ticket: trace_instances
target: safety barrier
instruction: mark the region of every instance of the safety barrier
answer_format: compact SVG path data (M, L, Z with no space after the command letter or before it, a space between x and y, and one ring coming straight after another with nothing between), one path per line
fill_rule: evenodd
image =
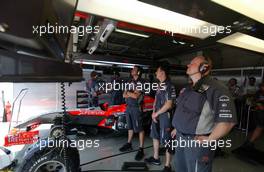
M240 107L237 107L238 121L238 125L235 127L239 130L244 133L247 137L250 129L250 126L252 122L251 120L255 117L253 116L252 116L256 110L255 111L254 106L247 104L246 101L240 101L239 103L235 103L237 104L235 105Z

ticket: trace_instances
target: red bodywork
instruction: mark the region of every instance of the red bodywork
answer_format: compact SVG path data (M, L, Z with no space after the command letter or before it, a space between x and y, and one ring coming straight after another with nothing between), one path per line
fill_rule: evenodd
M106 117L100 121L97 125L99 127L108 128L112 128L112 126L109 126L105 125L107 118L113 115L120 113L125 113L127 104L116 105L108 107L108 104L106 103L102 106L106 106L103 108L106 110L99 109L101 110L78 109L80 110L78 110L68 111L69 114L75 116L91 116ZM149 96L144 96L142 107L143 112L152 111L154 102L154 98L153 98Z
M38 141L39 136L39 132L38 130L36 131L20 131L16 133L10 134L5 137L5 141L4 146L6 147L16 145L32 144L37 141Z

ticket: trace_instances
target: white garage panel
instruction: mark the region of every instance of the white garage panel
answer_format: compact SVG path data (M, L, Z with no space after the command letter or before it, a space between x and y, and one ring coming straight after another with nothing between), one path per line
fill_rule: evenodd
M12 106L16 98L19 94L22 89L28 89L28 90L22 101L21 100L23 96L23 94L20 95L14 105L12 121L16 123L16 122L20 123L38 115L45 113L57 111L61 111L62 107L61 106L61 83L0 83L1 90L4 90L5 96L5 102L9 101ZM72 83L69 87L69 83L65 83L65 93L66 105L67 109L76 109L76 90L85 90L85 82L79 82L77 83ZM1 108L1 122L2 120L3 112L3 108ZM21 105L20 109L19 111L19 107L20 101L21 101ZM1 107L3 107L2 103L1 101Z

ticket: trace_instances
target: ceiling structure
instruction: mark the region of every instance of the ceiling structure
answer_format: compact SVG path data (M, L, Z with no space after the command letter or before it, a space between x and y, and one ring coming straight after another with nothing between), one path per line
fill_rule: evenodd
M215 36L208 36L205 38L200 38L181 33L172 34L156 28L152 28L123 21L117 20L116 29L120 29L144 35L142 36L138 36L120 32L115 29L104 43L100 43L93 56L100 56L107 55L114 59L114 57L121 58L125 61L131 59L136 59L155 62L155 61L163 59L171 59L175 62L181 55L188 54L195 52L202 51L206 54L217 54L218 56L215 61L218 68L235 67L239 67L249 65L253 65L264 66L264 61L259 59L264 57L262 48L259 52L243 49L225 45L220 40L237 32L255 37L264 41L264 24L230 9L220 5L212 1L204 0L149 0L140 0L142 3L174 12L182 15L191 17L217 26L230 27L231 33L216 34ZM93 17L94 19L92 23L95 25L106 17L100 12L96 15L88 13L82 8L76 8L80 11L75 15L80 17L80 20L75 24L83 24ZM88 58L91 56L86 52L86 47L81 49L78 47L78 53L77 57ZM89 42L89 39L79 38L78 44L84 44L85 41ZM242 63L249 58L253 63ZM144 16L151 11L147 11L140 15ZM156 19L159 20L169 20L169 15L168 18ZM96 2L93 0L86 0L90 3ZM225 62L219 62L221 58ZM135 2L137 0L127 0ZM97 13L97 11L93 11L93 13ZM228 61L231 63L224 63Z
M44 0L38 1L30 0L31 3L24 3L17 0L10 0L3 3L0 7L0 48L1 50L32 57L42 60L49 60L63 63L65 57L73 57L73 59L81 61L88 60L95 62L98 61L110 61L113 65L117 62L122 63L149 65L164 59L167 59L176 66L184 66L188 55L192 55L198 52L202 52L211 56L214 60L216 68L255 66L264 66L263 56L264 25L260 17L253 19L252 13L243 15L243 9L232 10L225 4L220 5L218 0L133 0L81 0L77 1L69 0L61 0L56 3L51 0ZM54 24L58 23L63 25L70 26L75 7L76 7L74 26L90 26L112 26L113 31L109 32L109 35L105 41L98 41L98 45L92 44L93 54L88 52L90 44L97 35L92 34L79 35L73 35L70 41L68 41L69 35L65 34L58 34L39 36L33 33L33 26L45 24L47 21ZM230 27L231 33L219 33L214 36L209 36L208 33L202 34L197 34L182 30L178 32L169 32L177 27L189 28L196 27L201 28L203 25L208 26L217 26ZM255 43L251 43L252 39L248 38L242 45L249 47L247 43L250 43L261 49L258 52L254 51L227 45L229 39L225 39L237 33L244 34L260 39ZM251 0L252 4L247 6L245 12L250 12L251 8L256 11L258 15L264 17L263 10L255 10L261 6L255 3L263 3L263 1ZM66 54L67 42L71 42L75 47ZM14 63L22 63L26 58L19 61L14 60ZM221 0L221 2L230 2L225 0ZM170 25L172 28L165 28ZM8 64L12 62L6 60ZM247 1L241 0L242 3Z

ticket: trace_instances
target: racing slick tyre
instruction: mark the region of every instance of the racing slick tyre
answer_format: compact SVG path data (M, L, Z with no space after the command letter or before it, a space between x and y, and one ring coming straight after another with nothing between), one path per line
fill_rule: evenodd
M62 147L51 147L53 148L46 147L40 150L38 146L31 148L34 149L38 149L36 150L30 150L30 153L26 156L25 157L20 166L18 172L70 172L76 172L80 171L80 164L79 153L77 149L77 148L68 147L64 149L66 149L66 153L68 157L67 165L68 167L68 171L65 169L67 169L65 163L64 156L64 152Z

